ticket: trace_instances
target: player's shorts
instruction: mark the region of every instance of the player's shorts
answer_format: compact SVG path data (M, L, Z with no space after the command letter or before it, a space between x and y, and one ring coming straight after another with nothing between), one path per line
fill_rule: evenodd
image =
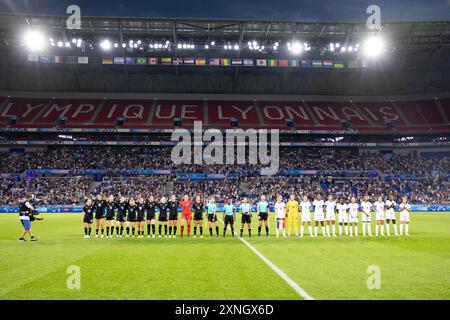
M301 218L302 223L309 222L313 221L311 219L311 214L309 213L302 213Z
M93 221L93 215L87 215L85 214L83 218L83 223L87 223L91 224Z
M25 231L29 231L31 228L31 224L30 220L21 220L23 219L20 220L22 224Z
M334 221L336 220L335 213L333 212L329 213L326 213L325 218L325 220L330 221Z
M167 214L160 214L158 218L159 221L162 222L166 222L168 221L168 217Z
M322 213L314 213L314 221L319 222L325 221L324 220L324 214Z
M169 221L179 220L178 219L178 214L179 213L175 214L170 213L169 216Z
M125 215L121 214L117 214L116 218L116 222L117 221L122 223L126 221L126 219Z
M267 221L268 219L268 213L262 213L260 212L258 217L260 221Z
M104 213L102 212L98 213L95 213L95 219L104 219L105 217Z
M145 216L138 216L137 218L137 222L144 222L145 220Z
M156 214L154 213L147 213L147 221L155 220L156 218Z
M216 222L217 220L217 216L214 214L208 214L208 222Z
M356 215L350 215L349 218L349 223L359 224L358 223L358 216Z
M383 220L384 222L385 218L385 213L383 212L376 212L376 220L379 221Z
M109 221L113 221L114 219L114 214L111 215L109 214L106 215L106 220Z
M338 222L341 223L348 223L349 218L347 214L341 215L343 214L339 214L338 217Z
M371 214L368 215L368 216L364 213L362 213L361 216L361 221L364 222L371 222Z
M191 220L192 218L192 214L190 213L182 213L181 218L182 219L187 220Z
M128 215L127 220L129 222L135 222L137 221L137 217L134 215Z
M396 216L395 211L389 212L391 211L386 211L386 212L385 216L386 220L396 220Z
M232 224L234 223L234 217L232 216L226 215L225 218L225 222L224 220L225 225Z
M251 222L251 216L247 214L243 214L241 220L242 224L250 224Z
M203 214L201 213L194 213L194 219L192 220L196 221L200 221L203 220Z
M400 215L400 222L410 222L410 216L408 212L404 213L405 212L401 212Z

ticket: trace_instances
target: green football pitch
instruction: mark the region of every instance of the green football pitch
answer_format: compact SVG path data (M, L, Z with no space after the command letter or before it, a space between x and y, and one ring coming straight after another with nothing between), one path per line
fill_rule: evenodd
M19 243L18 238L21 226L17 215L0 215L0 299L207 299L244 299L261 300L284 299L303 299L296 286L315 299L450 299L450 213L416 213L411 216L410 237L360 238L295 238L281 239L274 238L274 224L271 218L271 238L245 238L249 245L237 238L210 238L144 239L83 239L83 229L80 214L45 214L45 221L33 223L33 230L40 241ZM68 289L67 282L71 274L67 272L70 265L79 268L80 289ZM369 266L376 266L381 288L369 289L367 283L373 275ZM270 263L283 274L285 278L271 268ZM255 220L253 229L255 234L257 228Z

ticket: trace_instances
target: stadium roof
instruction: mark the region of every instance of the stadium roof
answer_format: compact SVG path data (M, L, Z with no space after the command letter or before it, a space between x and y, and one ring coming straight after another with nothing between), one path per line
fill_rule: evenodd
M340 22L317 22L234 20L193 19L164 19L117 17L82 17L80 30L67 30L66 24L67 16L56 16L13 14L0 14L0 29L2 40L15 39L19 31L31 26L44 30L50 34L79 37L89 37L94 38L109 36L117 37L119 41L132 37L157 38L163 38L171 41L175 46L180 39L219 40L242 42L251 39L256 39L263 42L286 40L297 38L317 44L333 41L351 42L359 40L369 33L365 22L344 23ZM432 48L438 46L450 46L450 21L443 21L439 22L384 22L379 32L398 47L419 48Z

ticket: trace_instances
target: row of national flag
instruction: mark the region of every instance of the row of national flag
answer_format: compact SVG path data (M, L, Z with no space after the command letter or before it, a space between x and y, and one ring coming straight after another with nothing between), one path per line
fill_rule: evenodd
M95 59L94 63L99 63L103 65L183 65L206 66L247 66L270 67L300 67L323 68L332 68L336 69L345 68L363 68L368 66L366 62L362 60L352 60L348 61L334 60L278 59L246 59L224 58L177 58L165 57L161 58L149 57L106 57L99 59ZM46 55L28 54L28 61L34 62L49 63L86 64L90 64L90 58L82 56L58 56Z

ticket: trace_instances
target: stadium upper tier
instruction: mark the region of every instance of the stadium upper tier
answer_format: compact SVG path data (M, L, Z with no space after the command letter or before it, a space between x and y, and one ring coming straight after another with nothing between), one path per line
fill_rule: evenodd
M304 100L274 101L254 100L250 101L210 100L161 100L65 99L0 98L0 127L50 130L61 129L81 129L85 131L100 129L120 129L147 130L174 129L174 120L181 119L183 128L193 128L193 121L202 121L204 128L231 128L233 119L241 128L274 128L288 130L311 130L321 132L344 130L362 133L425 133L450 131L450 98L414 100L362 101L312 101ZM122 118L123 124L117 124Z

